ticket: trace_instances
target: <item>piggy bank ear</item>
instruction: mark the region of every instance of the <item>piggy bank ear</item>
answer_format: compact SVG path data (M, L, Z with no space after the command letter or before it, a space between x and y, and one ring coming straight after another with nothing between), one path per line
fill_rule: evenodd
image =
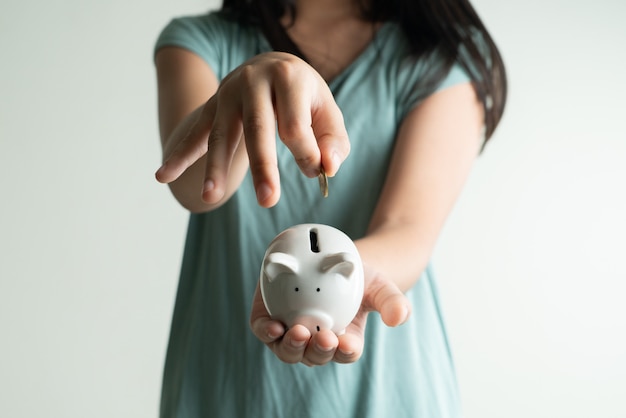
M270 282L274 281L279 275L287 273L297 274L299 265L297 259L291 255L279 252L275 252L268 255L265 260L264 265L264 270L269 281Z
M355 269L357 260L353 254L345 252L342 252L326 256L322 261L320 267L323 273L335 273L339 274L347 279L349 278Z

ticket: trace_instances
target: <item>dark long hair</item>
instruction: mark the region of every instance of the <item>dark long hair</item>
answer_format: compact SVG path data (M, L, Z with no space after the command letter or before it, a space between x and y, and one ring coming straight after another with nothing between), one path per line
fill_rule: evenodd
M444 78L454 63L458 62L470 76L478 96L483 104L485 111L486 140L491 137L503 114L507 93L507 82L504 64L497 47L483 23L468 0L359 0L363 18L374 23L388 21L398 22L409 42L413 55L418 58L425 57L436 52L443 57L444 65L437 68L428 85L436 85ZM290 39L280 22L281 18L287 14L294 18L297 11L293 0L223 0L222 13L248 25L258 25L274 49L291 53L306 59L295 43Z

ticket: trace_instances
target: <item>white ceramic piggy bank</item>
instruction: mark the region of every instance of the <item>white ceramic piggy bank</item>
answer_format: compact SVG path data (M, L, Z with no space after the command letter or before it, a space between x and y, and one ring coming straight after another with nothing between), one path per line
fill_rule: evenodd
M300 324L308 328L312 334L322 329L330 329L338 335L343 334L347 325L353 320L360 306L363 295L364 280L362 263L356 247L349 237L337 229L327 225L315 224L301 224L287 229L274 238L267 249L262 265L260 279L261 294L266 307L272 318L279 320L289 327Z

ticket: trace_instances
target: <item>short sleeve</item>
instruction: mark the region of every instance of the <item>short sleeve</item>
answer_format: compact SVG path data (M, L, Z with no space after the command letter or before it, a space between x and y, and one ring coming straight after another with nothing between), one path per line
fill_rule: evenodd
M459 84L470 82L471 78L467 71L457 62L452 65L443 78L435 83L428 80L436 79L434 75L442 69L443 62L436 59L438 57L432 57L429 59L422 59L417 62L405 63L401 69L398 76L399 81L398 85L403 89L398 94L398 107L400 115L403 117L416 106L429 96L434 93Z
M413 61L409 58L401 63L399 73L400 85L406 89L398 93L400 108L404 115L431 94L459 84L481 80L483 73L479 70L482 66L491 67L492 63L489 46L483 34L474 28L470 32L471 43L478 52L479 58L474 57L468 50L467 45L460 45L458 50L457 59L450 67L443 78L438 77L446 65L445 60L439 52L435 51L429 56ZM436 83L428 81L437 79ZM481 65L476 60L482 60ZM403 86L414 86L408 88Z
M219 74L225 48L227 42L228 24L215 13L211 13L206 15L175 18L163 29L158 38L155 46L154 53L163 47L172 46L183 48L192 52L201 58L215 71L219 79L223 77Z
M460 64L456 63L451 67L446 77L439 83L435 91L439 91L453 86L471 81L469 74L462 68Z

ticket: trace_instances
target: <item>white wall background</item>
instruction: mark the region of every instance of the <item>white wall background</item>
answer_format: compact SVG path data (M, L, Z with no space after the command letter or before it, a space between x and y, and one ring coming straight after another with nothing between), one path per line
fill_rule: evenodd
M0 0L0 417L156 417L161 375L187 216L152 176L159 162L152 46L159 31L173 15L202 12L218 3L210 0L109 2ZM549 0L475 0L475 4L502 49L510 75L510 100L504 121L477 166L443 234L435 255L468 418L585 417L626 417L626 135L625 130L626 3L616 0L579 1Z

